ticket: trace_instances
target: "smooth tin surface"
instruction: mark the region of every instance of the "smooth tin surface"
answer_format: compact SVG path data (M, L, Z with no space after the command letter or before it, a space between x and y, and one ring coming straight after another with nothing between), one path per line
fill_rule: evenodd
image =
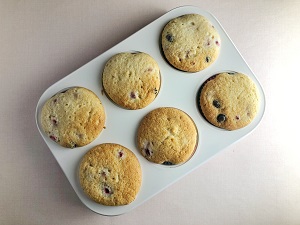
M36 122L41 134L66 176L81 201L94 212L104 215L118 215L128 212L138 206L199 166L222 150L249 134L259 123L263 116L265 108L265 98L261 85L222 27L215 17L208 12L192 6L183 6L170 11L120 43L51 86L41 96L36 108ZM78 179L78 166L82 156L95 145L108 142L120 144L132 150L138 158L141 164L143 175L142 187L135 201L125 206L111 207L98 204L89 199L82 191ZM41 129L39 118L41 108L47 99L63 89L75 86L82 86L88 88L98 95L104 106L107 116L106 127L95 141L84 147L72 149L63 148L48 138ZM198 146L195 153L191 159L183 165L172 167L156 165L144 159L137 149L135 140L138 124L146 114L157 107L175 107L184 111L193 119L197 127L199 135ZM249 75L257 85L260 96L260 110L252 123L244 128L233 131L227 131L213 126L204 119L199 112L196 100L198 91L203 82L211 76L222 71L237 71ZM137 51L149 53L158 63L160 67L162 81L161 88L156 99L146 108L138 110L127 110L117 106L104 94L101 79L103 69L105 64L110 57L118 52ZM205 16L219 32L221 39L221 48L219 57L211 66L202 71L194 73L183 72L173 68L165 60L160 49L160 35L165 24L170 20L178 16L189 13L196 13Z

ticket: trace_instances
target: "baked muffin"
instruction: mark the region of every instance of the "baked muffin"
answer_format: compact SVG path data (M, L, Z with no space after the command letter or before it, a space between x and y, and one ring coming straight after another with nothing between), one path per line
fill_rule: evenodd
M80 164L79 171L80 184L84 192L93 200L98 203L111 206L126 205L134 201L140 189L142 180L142 171L138 160L134 153L122 145L110 143L105 143L96 146L87 152L83 157Z
M180 70L190 72L197 72L203 70L212 64L217 59L219 55L221 42L219 34L212 24L203 16L196 14L186 14L169 21L164 28L161 35L161 43L164 56L171 65Z
M201 89L200 98L200 108L205 118L212 124L218 127L230 130L234 130L242 128L250 124L257 114L259 107L259 94L255 84L248 76L241 73L221 73L212 77L205 82Z
M143 52L131 53L126 52L117 54L110 58L106 64L104 69L102 78L104 90L110 99L118 105L124 108L134 110L144 108L154 101L159 91L161 82L159 66L155 60L149 55Z
M198 134L196 126L191 118L184 112L178 109L170 107L162 107L154 110L147 114L142 120L139 125L137 135L137 142L138 148L143 156L148 160L157 164L174 165L182 164L191 158L197 146L198 138Z
M41 110L41 122L42 128L49 138L56 142L60 145L67 148L72 148L84 146L90 143L95 139L96 139L104 127L106 117L103 105L97 95L90 90L82 87L73 87L61 93L58 93L46 101Z

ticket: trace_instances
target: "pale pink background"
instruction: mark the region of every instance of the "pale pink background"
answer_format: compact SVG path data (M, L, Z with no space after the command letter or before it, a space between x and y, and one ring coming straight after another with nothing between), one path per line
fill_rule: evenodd
M251 0L170 1L164 0L140 1L136 0L119 1L115 0L103 0L69 1L65 0L45 1L0 0L0 7L0 125L1 129L0 142L0 224L22 224L26 225L43 224L151 224L193 224L210 225L231 224L249 224L300 225L300 152L298 131L300 126L299 96L300 2L296 0ZM244 139L230 147L190 174L128 214L116 217L105 217L93 213L80 202L51 153L37 131L34 116L37 101L46 88L170 10L181 5L193 5L211 12L217 17L264 87L267 101L265 116L256 130Z

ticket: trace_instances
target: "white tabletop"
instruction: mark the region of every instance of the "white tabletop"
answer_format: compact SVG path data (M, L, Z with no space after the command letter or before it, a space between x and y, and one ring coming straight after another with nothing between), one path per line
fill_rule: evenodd
M290 224L300 224L300 150L295 129L300 126L298 106L299 96L299 74L296 69L299 63L300 37L299 12L300 2L295 0L279 1L240 1L236 0L222 1L148 1L78 1L15 1L1 0L0 5L0 100L1 108L0 115L1 125L0 146L0 224L140 224L207 224L211 225L224 224L270 224L275 225ZM195 170L137 208L121 216L107 217L94 213L82 204L37 130L35 122L35 108L39 98L48 87L126 38L170 10L181 5L193 5L210 12L218 19L263 86L266 97L266 110L262 121L251 134L223 151Z

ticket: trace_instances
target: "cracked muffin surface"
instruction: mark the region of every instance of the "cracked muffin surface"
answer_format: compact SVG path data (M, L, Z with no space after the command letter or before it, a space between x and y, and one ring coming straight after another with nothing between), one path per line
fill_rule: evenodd
M157 164L172 165L177 165L186 162L193 154L197 146L198 138L198 132L196 126L191 118L184 111L170 107L161 107L149 112L142 120L139 125L137 135L137 145L142 155L148 160Z

